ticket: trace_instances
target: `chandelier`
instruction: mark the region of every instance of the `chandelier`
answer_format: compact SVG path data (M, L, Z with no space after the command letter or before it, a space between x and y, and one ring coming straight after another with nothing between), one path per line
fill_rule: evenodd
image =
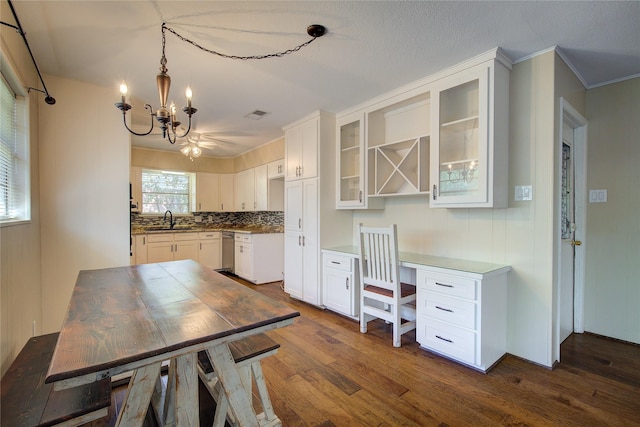
M127 125L125 113L133 107L126 102L127 86L123 81L120 86L121 102L115 103L116 107L122 111L124 126L131 133L138 136L147 136L154 130L154 119L158 122L162 131L162 137L167 139L170 144L175 144L177 139L186 137L191 130L192 116L198 110L191 105L192 91L188 86L186 90L187 105L181 109L188 117L188 126L184 134L177 134L176 130L181 123L176 116L176 106L172 103L167 107L171 78L167 73L165 49L166 42L165 35L165 29L181 40L190 44L204 51L224 58L245 60L254 59L263 59L281 57L298 51L312 42L317 38L325 34L326 30L324 26L318 24L314 24L307 27L307 32L312 38L306 42L286 51L269 54L249 56L243 56L229 55L205 48L181 35L163 22L161 27L162 33L162 55L160 61L160 71L157 75L156 80L160 101L160 108L154 112L151 104L145 104L144 108L150 111L151 123L148 131L141 133L135 132ZM201 155L201 150L196 141L188 143L181 151L192 159Z
M162 56L160 60L160 72L157 74L156 79L160 101L160 108L154 112L151 104L145 104L145 109L149 109L151 117L151 125L148 131L143 133L138 133L129 128L126 122L126 112L133 107L126 102L127 87L124 82L120 85L121 97L121 102L115 104L116 107L122 111L124 124L128 131L133 134L139 136L144 136L149 134L153 131L154 125L154 118L159 122L162 130L162 137L167 139L169 143L174 144L177 138L182 138L187 136L191 128L191 121L192 115L196 113L198 109L191 107L192 91L188 86L186 90L187 106L182 108L182 111L188 115L188 129L181 135L176 134L176 128L182 123L176 120L176 106L172 103L167 109L167 102L171 81L166 68L167 60L165 54L165 47L166 43L165 34L166 25L162 23Z

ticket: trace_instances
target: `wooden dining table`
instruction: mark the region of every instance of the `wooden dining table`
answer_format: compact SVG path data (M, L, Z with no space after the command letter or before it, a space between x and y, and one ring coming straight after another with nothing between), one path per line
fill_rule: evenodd
M234 363L228 344L236 340L292 324L299 312L254 291L221 274L190 260L80 271L77 279L45 382L54 384L55 389L63 389L93 382L120 374L131 373L127 393L115 425L124 426L138 426L142 424L150 404L160 404L164 418L160 423L181 426L199 426L197 355L202 349L207 352L239 425L258 427L259 423L248 392L244 387ZM161 394L161 364L170 361L170 377L164 390Z

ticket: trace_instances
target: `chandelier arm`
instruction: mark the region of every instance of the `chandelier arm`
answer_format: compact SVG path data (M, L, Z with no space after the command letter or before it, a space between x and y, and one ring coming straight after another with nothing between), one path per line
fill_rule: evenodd
M169 143L173 145L177 140L178 137L172 127L170 125L170 130L166 132L166 139L167 139ZM173 139L172 141L171 136L173 133Z
M183 138L187 136L191 129L192 122L191 117L191 115L189 115L188 118L188 127L186 131L181 135L176 135L174 130L174 135L178 138Z
M208 53L229 59L245 60L260 59L264 59L278 57L282 57L286 55L294 53L307 46L319 37L323 35L324 31L317 36L314 36L309 40L293 48L280 52L269 54L245 56L230 55L206 48L176 32L173 28L167 26L163 23L162 27L172 33L179 39L194 46L195 47Z
M152 108L150 104L145 104L145 109L148 109L151 113L150 112L151 122L151 126L149 130L145 133L140 133L136 132L129 128L129 127L126 122L126 110L123 110L123 122L126 129L131 133L137 136L144 136L148 135L153 131L154 125Z

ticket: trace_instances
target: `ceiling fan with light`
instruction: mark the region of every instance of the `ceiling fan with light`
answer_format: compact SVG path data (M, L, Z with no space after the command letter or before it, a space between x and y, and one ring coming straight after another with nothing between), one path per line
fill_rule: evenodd
M192 131L181 143L182 147L179 151L193 161L196 158L204 154L203 149L211 152L210 156L215 157L232 157L246 151L247 148L241 144L222 139L216 136L216 133L200 133L196 131Z

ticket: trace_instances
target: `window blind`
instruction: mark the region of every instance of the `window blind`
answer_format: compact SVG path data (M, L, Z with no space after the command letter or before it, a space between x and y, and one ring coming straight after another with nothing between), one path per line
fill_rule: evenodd
M9 83L4 74L0 74L0 224L30 220L30 202L29 179L30 168L29 161L29 142L27 136L27 105L26 98L19 96Z

